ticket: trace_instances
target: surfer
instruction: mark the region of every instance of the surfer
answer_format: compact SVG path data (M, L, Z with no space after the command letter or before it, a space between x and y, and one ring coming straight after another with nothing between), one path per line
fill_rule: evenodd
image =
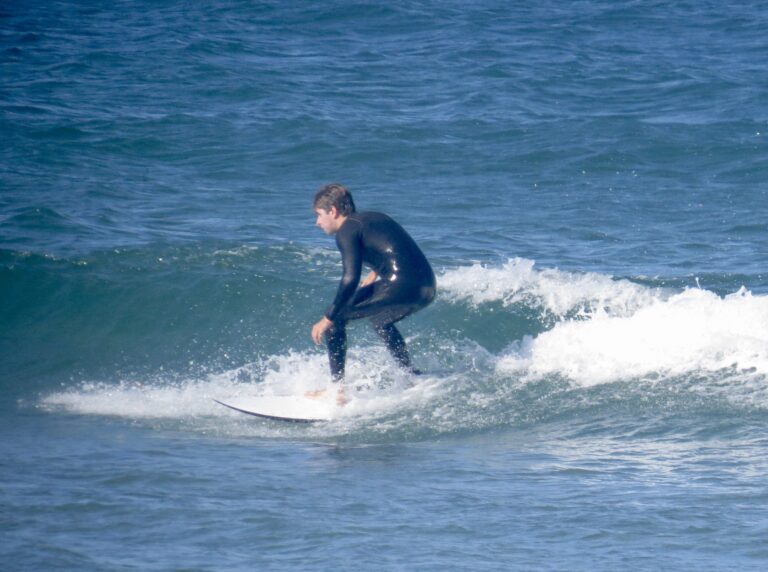
M316 223L327 235L334 235L342 258L343 272L335 297L323 316L312 328L312 339L318 345L325 339L327 345L332 381L338 383L344 380L347 345L346 325L347 321L368 318L392 355L401 367L413 373L419 373L412 365L405 341L394 324L431 303L435 296L436 286L434 273L424 254L409 234L389 216L376 212L357 212L351 193L340 184L333 183L322 187L315 195L313 206L317 219ZM372 269L361 283L363 264ZM339 386L339 402L344 403L343 389ZM307 393L311 397L322 395L324 391Z

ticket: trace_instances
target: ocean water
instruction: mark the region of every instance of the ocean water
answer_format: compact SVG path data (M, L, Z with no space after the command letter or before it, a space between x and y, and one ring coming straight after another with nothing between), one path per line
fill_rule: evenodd
M6 570L764 570L768 564L768 42L768 10L762 3L618 1L538 2L184 2L25 1L0 3L0 560ZM401 324L416 363L425 372L412 388L365 323L352 325L348 381L353 399L336 421L306 426L259 420L223 408L212 400L324 387L328 360L308 334L334 294L341 267L333 242L315 227L310 201L317 187L335 180L350 187L360 208L387 211L411 232L436 267L439 293L434 304Z

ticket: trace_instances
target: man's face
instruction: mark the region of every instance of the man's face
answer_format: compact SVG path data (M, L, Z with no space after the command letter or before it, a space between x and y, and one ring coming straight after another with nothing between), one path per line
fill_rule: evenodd
M314 210L317 216L316 225L322 229L326 234L331 235L337 232L340 226L341 217L339 217L336 207L331 207L331 209L327 211L319 208Z

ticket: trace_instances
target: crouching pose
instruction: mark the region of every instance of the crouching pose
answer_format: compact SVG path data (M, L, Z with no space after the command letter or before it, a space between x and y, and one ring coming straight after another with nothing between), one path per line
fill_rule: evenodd
M385 214L374 212L357 212L351 195L346 188L338 184L329 184L319 190L314 199L314 210L317 217L317 224L327 235L335 235L337 245L342 257L343 273L334 299L322 318L312 327L312 338L317 345L325 338L327 344L332 380L339 383L344 377L347 345L346 326L349 320L368 318L379 336L383 339L389 351L401 367L415 373L405 342L395 323L428 305L435 298L436 288L434 273L424 254L409 234L396 222ZM360 283L363 264L371 268L371 273Z

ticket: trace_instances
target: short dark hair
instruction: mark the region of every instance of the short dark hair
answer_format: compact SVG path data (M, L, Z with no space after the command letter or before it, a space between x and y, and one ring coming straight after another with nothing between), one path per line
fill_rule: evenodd
M314 198L313 209L321 209L327 212L334 206L340 215L347 216L357 211L351 194L345 187L337 183L332 183L326 185L319 189Z

